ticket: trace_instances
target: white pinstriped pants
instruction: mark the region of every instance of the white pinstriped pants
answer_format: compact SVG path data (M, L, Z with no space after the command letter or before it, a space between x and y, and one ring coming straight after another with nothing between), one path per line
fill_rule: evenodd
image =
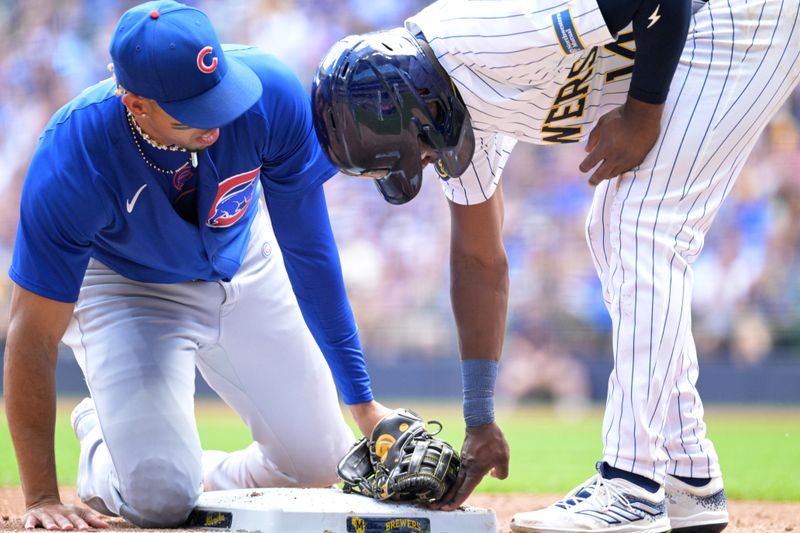
M661 138L643 163L632 172L597 187L585 230L613 325L614 368L611 374L603 428L604 460L613 466L663 482L666 473L695 477L721 476L716 451L706 435L702 403L695 386L698 375L697 356L691 330L692 264L704 246L704 238L720 206L733 185L760 133L800 80L800 8L798 0L712 0L695 13L687 43L673 82L665 111Z

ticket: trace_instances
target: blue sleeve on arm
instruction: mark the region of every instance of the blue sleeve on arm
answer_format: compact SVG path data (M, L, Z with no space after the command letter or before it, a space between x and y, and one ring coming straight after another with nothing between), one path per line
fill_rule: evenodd
M263 64L265 88L262 107L267 123L267 140L263 157L262 181L269 213L291 283L305 320L329 365L335 382L347 405L373 400L369 377L354 318L345 290L338 253L330 223L322 184L336 172L322 152L313 128L309 95L289 69L272 58L264 58Z
M610 32L615 35L632 21L636 53L629 94L638 100L649 103L660 104L665 102L668 94L669 88L685 44L691 17L691 0L599 0L597 1Z
M9 275L16 284L36 294L54 300L69 303L76 302L90 256L93 236L108 222L107 199L101 195L98 182L93 179L93 172L80 158L74 157L69 149L56 149L60 139L55 139L53 134L46 134L42 138L29 167L22 191L19 222ZM81 144L60 142L68 147Z
M303 315L333 374L333 378L347 405L373 400L369 378L354 319L344 287L338 253L330 225L322 184L298 197L279 195L266 198L274 230L284 256L286 267Z

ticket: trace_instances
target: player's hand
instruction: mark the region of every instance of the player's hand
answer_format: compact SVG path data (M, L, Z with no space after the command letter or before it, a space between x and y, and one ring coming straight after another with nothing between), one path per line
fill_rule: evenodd
M109 524L105 522L99 514L87 508L64 504L58 501L40 503L28 508L23 517L23 528L28 529L33 529L37 527L42 527L48 530L64 530L68 531L79 530L87 530L91 528L110 528Z
M350 405L349 407L352 415L363 435L369 438L375 425L386 415L393 411L374 400L372 401Z
M600 163L589 179L589 183L594 186L607 179L611 179L629 171L641 163L653 147L659 136L664 105L641 102L629 96L625 104L603 115L590 133L586 147L588 154L579 167L581 172L588 172Z
M450 511L457 509L467 498L488 472L497 479L504 479L508 476L510 453L508 444L502 432L495 422L473 428L467 428L466 435L461 452L461 466L456 481L449 491L439 500L430 505L431 509Z

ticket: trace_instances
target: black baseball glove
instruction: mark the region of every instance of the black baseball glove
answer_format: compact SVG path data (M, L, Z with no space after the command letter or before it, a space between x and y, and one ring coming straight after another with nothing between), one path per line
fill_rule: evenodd
M420 417L410 410L398 409L385 416L374 428L369 440L363 438L355 444L340 462L337 469L339 477L344 483L343 491L356 493L382 500L414 500L420 502L432 502L442 497L455 481L460 464L458 454L449 443L433 437L441 431L441 423L434 421L428 423L438 425L436 433L429 433Z

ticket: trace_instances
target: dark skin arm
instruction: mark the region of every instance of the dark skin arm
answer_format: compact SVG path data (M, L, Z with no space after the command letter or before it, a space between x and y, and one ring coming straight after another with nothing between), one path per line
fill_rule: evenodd
M650 104L628 96L625 104L609 112L601 117L589 135L586 151L589 153L579 166L581 172L587 173L597 166L588 183L594 186L607 179L611 179L631 170L642 162L657 141L661 128L661 118L665 104Z
M74 305L44 298L15 285L12 296L9 327L5 351L4 366L5 408L12 440L15 448L26 509L22 524L27 529L42 527L51 530L68 530L110 527L95 512L81 507L61 503L56 477L54 447L54 429L56 414L55 371L58 345L72 315Z
M450 203L451 223L451 299L458 331L461 359L487 359L499 361L504 338L508 300L508 263L502 241L503 207L502 188L498 187L492 198L481 204L466 206ZM461 452L462 465L454 486L431 508L448 511L454 510L464 502L487 473L504 480L508 475L509 447L500 428L494 423L467 428Z

